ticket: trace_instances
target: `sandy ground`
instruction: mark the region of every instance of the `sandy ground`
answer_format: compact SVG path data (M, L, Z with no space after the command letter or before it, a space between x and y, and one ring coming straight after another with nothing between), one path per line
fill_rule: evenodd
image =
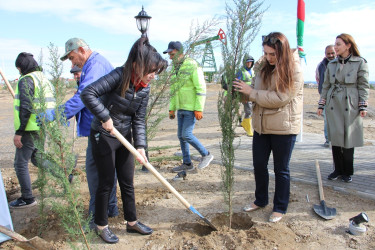
M152 162L152 158L172 156L179 148L176 133L177 121L165 120L156 138L150 143L150 147L170 145L168 149L150 151L151 163L175 188L185 199L218 228L215 232L196 215L191 213L151 174L140 171L140 165L136 168L135 183L138 219L153 228L155 232L149 236L142 236L127 233L122 210L119 217L109 219L109 225L120 239L119 243L112 245L105 244L100 238L95 238L91 246L95 249L260 249L317 249L321 248L348 249L375 249L374 221L370 219L375 218L375 201L341 193L328 188L324 189L328 207L335 207L339 214L332 220L326 221L316 215L312 208L314 204L319 204L318 186L292 182L288 212L279 223L268 223L268 218L272 210L272 205L260 210L249 213L242 212L242 207L253 201L255 186L253 173L248 171L234 170L235 182L233 202L234 213L232 227L228 228L228 220L226 216L226 208L222 193L221 166L213 164L198 172L189 173L186 180L172 181L175 174L170 171L179 161L164 160L160 162ZM4 91L0 91L0 104L3 108L0 117L2 125L2 140L0 144L1 169L9 202L20 196L13 191L19 186L12 164L14 151L12 143L13 130L12 121L12 108L10 95ZM209 85L206 106L203 119L196 124L195 135L206 145L219 143L221 135L218 123L216 104L219 85ZM316 104L319 97L316 89L304 88L304 132L322 134L323 126L322 118L316 116ZM37 234L38 207L11 211L15 231L30 239ZM55 216L49 216L48 227L39 236L53 244L56 249L70 248L66 243L66 235ZM361 212L366 212L371 221L365 224L368 230L366 234L359 236L347 234L349 219ZM80 138L75 145L75 150L78 155L78 166L84 170L86 138ZM374 113L371 109L365 121L365 138L374 140ZM81 190L84 201L88 205L88 191L85 176L83 172L78 177L81 181ZM15 249L15 242L9 241L0 245L3 249ZM274 180L270 178L270 205L274 194ZM30 164L31 177L35 182L37 169ZM372 90L370 105L375 106L375 99ZM240 134L246 133L239 127L236 132ZM118 191L119 207L122 207L121 199ZM36 197L38 197L38 191L34 190ZM309 195L309 202L305 198Z

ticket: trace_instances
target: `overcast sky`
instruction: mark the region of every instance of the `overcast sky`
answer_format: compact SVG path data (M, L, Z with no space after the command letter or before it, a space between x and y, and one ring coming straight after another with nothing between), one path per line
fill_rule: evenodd
M134 19L143 6L148 14L152 16L149 33L150 42L161 52L166 49L169 41L176 40L184 41L188 39L191 24L193 20L202 22L215 16L225 15L225 1L217 0L159 0L149 1L127 0L33 0L16 0L12 1L0 0L0 67L11 81L20 76L13 63L20 52L30 52L38 59L42 48L44 65L48 62L48 53L47 46L51 43L59 47L61 55L64 50L64 44L69 38L76 37L83 38L90 46L94 50L102 54L116 67L124 63L131 46L140 35ZM306 8L304 47L307 57L307 63L304 67L305 75L305 81L315 81L315 69L318 63L323 59L325 46L334 43L336 36L341 33L350 33L356 41L362 56L368 61L370 72L370 80L375 81L374 67L375 63L375 34L374 30L375 18L375 0L305 0ZM297 0L265 0L263 6L268 8L264 15L261 29L250 49L250 54L256 59L262 55L261 36L274 31L280 31L287 36L292 47L296 47L296 24ZM64 71L63 75L69 77L70 63L64 62ZM215 52L215 57L218 64L222 63L219 48ZM222 28L225 32L225 22L216 28Z

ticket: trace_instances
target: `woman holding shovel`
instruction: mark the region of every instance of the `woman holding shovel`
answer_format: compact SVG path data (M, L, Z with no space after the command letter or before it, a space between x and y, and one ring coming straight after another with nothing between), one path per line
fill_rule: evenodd
M111 134L114 127L129 141L134 141L134 146L143 158L147 161L145 154L146 139L145 118L150 89L148 85L155 76L167 68L167 63L150 43L147 38L140 38L133 45L124 66L119 67L90 85L83 90L81 97L85 105L95 116L91 126L90 139L92 143L94 159L98 170L99 186L97 191L95 207L96 211L94 221L96 225L96 231L106 243L118 243L118 238L108 227L107 209L109 196L113 185L115 171L116 171L123 203L124 218L127 222L127 232L145 235L151 234L153 230L147 226L137 221L133 182L134 174L134 162L133 155ZM142 159L137 159L140 163Z
M264 55L260 62L254 67L259 67L255 77L255 84L251 86L240 80L234 81L234 86L238 92L242 93L244 98L253 102L253 125L254 131L252 152L253 156L254 172L256 185L255 196L255 201L249 205L244 207L244 211L252 211L264 207L268 204L268 188L269 184L268 161L272 150L273 155L275 178L275 191L273 203L273 211L269 218L269 222L276 222L282 219L287 210L289 200L290 186L290 182L289 163L296 139L296 135L300 132L301 122L303 86L303 74L300 68L298 53L291 50L287 38L281 33L277 32L273 32L264 38L262 45L264 51Z

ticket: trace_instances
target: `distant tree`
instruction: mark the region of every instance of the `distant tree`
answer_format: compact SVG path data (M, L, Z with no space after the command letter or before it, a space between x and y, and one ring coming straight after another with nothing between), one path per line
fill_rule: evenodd
M42 48L41 48L38 58L38 65L42 67L43 67L43 52Z
M259 31L263 14L266 11L261 9L264 1L252 0L234 0L226 5L226 27L227 43L222 45L222 54L224 65L222 80L229 87L226 96L223 91L219 94L218 105L218 112L222 135L222 139L220 143L221 157L224 168L222 168L222 175L224 199L228 208L229 218L229 225L231 228L233 210L232 207L234 176L233 172L235 157L234 153L235 149L234 141L235 135L235 128L239 118L237 115L239 109L240 99L240 95L232 89L236 71L242 66L242 58L250 49L250 45Z

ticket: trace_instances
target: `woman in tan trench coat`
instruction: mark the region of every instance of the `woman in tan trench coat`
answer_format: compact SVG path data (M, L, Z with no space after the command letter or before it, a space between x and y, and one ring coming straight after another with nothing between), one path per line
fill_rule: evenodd
M354 155L354 147L358 147L363 146L363 118L367 113L367 103L369 90L368 71L367 61L361 57L356 44L352 36L344 33L336 37L336 41L334 47L338 57L330 62L327 67L317 114L321 116L324 106L326 110L328 137L332 145L332 152L335 169L327 178L331 180L335 180L340 177L345 182L352 182Z

